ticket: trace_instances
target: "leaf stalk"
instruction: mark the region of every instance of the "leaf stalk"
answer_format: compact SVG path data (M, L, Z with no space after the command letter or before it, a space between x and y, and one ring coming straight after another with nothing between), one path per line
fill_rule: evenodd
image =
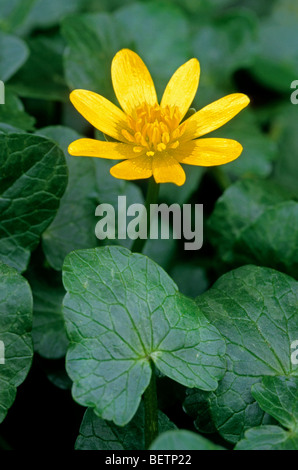
M158 408L157 399L156 380L155 367L153 362L151 360L151 368L152 372L150 382L147 388L144 393L144 399L145 421L145 449L149 449L150 446L153 441L158 435Z

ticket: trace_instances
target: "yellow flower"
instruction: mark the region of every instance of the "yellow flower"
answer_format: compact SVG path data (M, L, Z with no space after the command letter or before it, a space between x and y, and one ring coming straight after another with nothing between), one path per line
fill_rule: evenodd
M85 156L124 160L111 168L110 172L115 178L131 180L153 177L157 183L174 183L180 187L185 181L185 173L181 164L208 166L220 165L234 160L242 153L242 146L234 140L218 138L197 139L222 126L248 105L249 99L246 95L238 93L228 95L203 108L184 121L183 120L197 92L200 74L200 66L197 59L191 59L179 68L172 76L165 90L159 105L153 81L146 66L139 56L131 50L123 49L116 54L112 62L111 73L115 93L122 110L103 97L93 92L85 90L74 90L70 95L70 100L78 111L95 127L118 142L106 142L85 138L74 141L67 149L72 156Z

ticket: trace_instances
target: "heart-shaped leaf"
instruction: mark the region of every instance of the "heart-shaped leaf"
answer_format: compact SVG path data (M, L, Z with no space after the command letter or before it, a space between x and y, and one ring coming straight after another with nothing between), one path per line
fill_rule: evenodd
M66 79L70 88L83 88L97 92L114 101L115 97L110 77L110 69L112 58L117 51L124 47L134 48L147 62L155 81L158 92L162 92L172 73L187 60L191 53L191 48L189 38L189 25L187 19L179 9L171 5L163 4L157 5L152 1L145 4L137 3L120 8L114 14L100 13L91 13L83 15L73 15L66 18L62 23L62 33L69 46L65 53L65 71ZM142 33L146 23L146 34ZM179 38L175 32L179 30ZM171 53L175 49L175 54Z
M211 289L197 298L198 306L212 324L217 327L226 340L227 348L228 370L216 391L203 397L200 392L196 398L196 392L190 393L185 404L186 408L196 419L196 423L199 428L206 420L206 413L211 418L219 432L228 440L235 442L241 438L246 429L263 424L264 414L251 394L251 387L264 376L298 376L298 368L291 360L291 345L298 337L298 283L290 277L271 269L252 266L244 266L221 277Z
M83 0L65 0L62 2L58 0L1 0L0 7L0 25L5 30L14 31L22 35L27 35L34 29L48 28L56 25L66 16L81 9L87 1Z
M207 439L199 435L189 431L185 430L174 430L165 432L157 437L150 447L151 450L210 450L225 450L221 447L216 445Z
M283 209L283 203L295 214L295 208L291 209L293 202L285 202L288 198L288 194L276 185L267 181L243 180L229 187L217 202L213 213L208 222L210 237L217 250L219 255L223 261L231 265L258 263L278 269L283 262L284 267L293 265L293 270L297 261L292 260L293 241L289 244L289 248L285 251L283 242L286 232L286 238L289 239L289 232L288 225L276 224L276 210L286 220L287 210ZM248 249L251 242L253 249ZM296 240L296 235L292 237Z
M148 66L153 77L159 96L162 93L171 76L179 66L181 66L192 54L189 31L190 25L187 18L181 10L174 5L167 3L158 3L152 1L144 3L134 3L117 10L114 15L116 20L115 24L122 28L126 43L133 44L139 54L148 62ZM146 34L144 34L144 25L146 25Z
M279 153L277 144L273 139L265 134L260 128L255 116L251 110L247 110L245 114L240 114L238 118L229 122L226 126L217 130L215 136L219 138L232 139L237 140L244 147L240 157L227 165L220 166L220 170L224 172L231 181L241 178L252 178L254 177L265 178L272 174L273 164L278 157Z
M68 84L70 88L81 88L90 90L101 94L110 99L114 97L110 75L111 62L114 55L124 44L121 33L121 28L116 24L111 15L99 13L91 13L83 15L73 15L66 18L62 23L62 33L67 42L68 46L65 52L64 60L65 76Z
M66 85L63 74L63 59L64 43L59 36L49 38L45 36L41 35L31 39L27 42L30 52L30 56L26 63L18 72L9 83L10 89L15 92L18 96L48 100L59 101L68 101L68 88Z
M24 131L30 131L34 130L35 119L24 111L24 107L20 99L14 94L9 90L5 89L5 105L0 105L0 115L1 129L6 133L8 128L8 132L16 132L20 129ZM2 127L5 125L6 129ZM17 129L11 129L11 127L15 128Z
M118 425L124 425L131 420L137 409L142 395L149 383L151 375L150 360L165 375L186 386L200 388L204 390L214 390L225 369L225 361L223 357L225 345L216 328L207 321L193 301L179 293L176 285L160 267L144 255L133 254L127 249L118 246L76 251L67 256L64 266L63 279L67 294L64 301L64 313L68 335L71 341L67 356L67 370L73 382L73 397L83 405L92 407L99 416L105 419L112 420Z
M63 153L52 141L39 136L19 133L15 134L0 135L0 164L1 168L0 185L0 258L6 263L22 271L26 268L30 257L30 252L37 246L40 236L53 219L59 206L59 201L65 189L67 181L67 170Z
M80 432L75 445L76 450L145 450L145 432L144 434L145 425L144 408L142 402L134 417L125 427L117 427L113 422L105 421L97 416L95 414L91 408L87 409L84 415L80 428ZM158 414L158 428L161 433L166 431L176 429L176 426L168 419L166 415L159 411Z
M297 248L298 226L298 203L293 201L288 201L276 205L267 209L249 226L244 230L235 245L235 251L240 252L247 261L275 268L288 274L296 278L298 277L298 252Z
M275 166L274 179L288 191L297 199L298 195L298 187L297 183L298 173L298 160L292 156L298 154L297 125L296 121L297 113L297 105L294 106L290 101L275 108L272 117L272 127L275 131L278 137L278 142L279 156Z
M209 82L212 81L221 87L228 82L233 72L242 68L246 67L252 63L256 49L257 27L257 22L255 16L247 10L242 9L234 12L221 15L213 21L206 21L206 18L201 25L199 20L194 35L193 44L195 56L199 58L202 68L207 76Z
M14 75L16 71L20 68L27 59L29 52L27 47L25 43L20 39L18 37L0 32L0 80L6 82L10 77Z
M236 449L239 450L298 450L298 400L297 396L298 384L298 377L264 377L261 383L254 385L252 389L252 394L258 402L261 408L272 416L284 426L287 430L281 428L277 426L262 426L251 429L245 433L245 438L237 444Z
M262 409L276 419L284 427L298 433L298 398L297 394L298 386L298 377L282 377L264 377L261 383L255 384L252 388L252 393Z
M13 403L16 395L16 389L25 379L30 368L33 354L33 348L31 335L32 321L32 296L30 288L26 280L13 268L7 266L0 261L0 306L1 310L0 319L0 423L4 420L7 412Z
M293 45L297 43L298 37L297 27L298 13L297 3L292 0L284 0L275 3L273 9L272 13L269 17L265 16L261 23L261 27L259 31L259 40L257 56L252 71L259 81L267 86L279 91L288 93L291 82L297 78L298 70L297 61L298 57L297 48Z
M277 426L270 425L261 426L249 429L245 434L245 439L241 440L236 446L235 450L298 450L297 436L293 436L293 439L289 432Z

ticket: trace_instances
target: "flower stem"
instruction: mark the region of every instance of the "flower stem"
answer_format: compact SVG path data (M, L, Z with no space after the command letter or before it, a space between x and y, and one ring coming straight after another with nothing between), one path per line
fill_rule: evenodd
M144 394L144 399L145 421L145 449L149 448L153 440L157 437L158 433L158 414L157 399L156 382L155 367L152 361L151 364L151 368L152 372L150 382Z
M152 204L156 204L158 200L159 190L160 184L156 183L154 178L153 176L149 179L148 183L146 199L145 208L146 208L147 226L147 235L146 239L137 238L134 242L132 246L131 251L140 253L142 252L146 242L150 233L150 205Z

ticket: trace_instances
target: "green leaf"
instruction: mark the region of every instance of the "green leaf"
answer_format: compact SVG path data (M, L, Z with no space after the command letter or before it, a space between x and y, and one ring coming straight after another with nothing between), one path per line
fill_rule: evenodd
M36 29L52 27L59 23L63 18L69 14L80 10L84 5L86 0L63 0L63 3L59 0L1 0L0 11L0 15L1 19L0 24L0 28L1 28L7 31L13 31L23 35L30 33L31 30Z
M88 408L84 415L80 428L80 432L75 445L76 450L145 450L145 440L144 431L145 427L144 420L144 408L142 402L134 417L127 426L121 427L116 426L113 422L105 421L95 415L92 409ZM159 411L158 416L159 431L162 432L172 429L176 429L176 426L168 419L166 415Z
M298 225L298 203L292 201L288 201L277 205L268 209L258 217L256 221L244 230L235 246L236 251L241 252L245 260L277 269L291 275L296 278L298 277L298 256L297 247Z
M66 255L75 249L93 247L97 246L97 240L95 234L95 228L96 224L95 211L98 201L98 195L96 185L94 159L88 158L70 157L67 152L67 148L70 143L80 137L74 130L61 126L53 126L39 130L39 134L50 138L58 144L62 149L66 158L69 173L68 184L65 192L61 199L60 206L56 215L53 221L42 235L43 250L50 265L57 270L61 270Z
M84 5L86 0L63 0L63 3L59 0L36 0L34 5L29 14L24 25L22 25L22 31L27 31L34 28L48 28L60 23L63 18L70 14L82 9Z
M0 423L4 420L8 410L14 402L16 394L16 389L25 379L30 368L33 354L33 349L31 336L32 318L32 297L29 285L26 280L13 269L0 262L0 303L1 307L0 324L0 335L1 347L3 345L4 359L2 353L0 359Z
M68 90L63 75L63 58L64 44L59 36L48 37L40 35L28 41L30 56L27 62L18 72L9 83L9 88L20 96L38 99L68 101Z
M64 313L68 335L71 342L67 355L67 371L74 383L73 396L80 404L94 408L97 415L105 419L112 420L118 425L124 425L131 420L137 409L142 395L149 383L151 374L150 359L154 362L158 369L165 375L186 386L214 390L225 369L224 352L224 344L216 329L206 321L192 300L180 294L175 284L159 266L143 255L133 254L125 248L115 247L107 247L74 252L68 255L64 264L63 282L68 293L64 301Z
M273 167L273 163L277 157L277 148L275 143L265 135L260 132L247 130L245 131L238 131L234 133L230 132L225 132L225 138L231 138L240 142L244 150L240 157L228 165L223 165L223 171L234 177L252 177L254 176L264 178L268 177L272 173Z
M0 31L0 80L6 82L10 77L14 75L19 68L24 64L28 57L28 49L25 43L20 39L12 35L6 34Z
M122 47L128 47L137 51L146 62L156 82L157 90L162 91L174 71L191 56L191 49L189 43L188 22L179 9L163 4L156 4L156 2L150 2L146 4L136 4L121 8L113 14L101 13L93 13L82 15L74 15L67 18L62 22L62 33L68 45L65 52L64 63L66 80L70 88L82 88L97 92L109 99L115 101L115 95L112 87L111 76L111 64L114 56ZM179 29L179 39L175 32ZM142 34L145 26L146 34ZM150 38L154 37L154 43Z
M92 12L95 11L101 11L99 12L108 11L113 11L127 4L132 3L135 1L133 0L101 0L99 3L98 0L87 0L88 2L88 11Z
M0 133L5 133L3 134L10 133L22 133L23 131L17 128L10 125L11 124L5 124L7 123L0 122Z
M273 172L273 163L278 159L278 149L277 144L260 129L256 122L255 117L248 108L245 112L222 128L213 133L215 137L232 139L238 141L243 146L243 150L239 158L234 161L219 168L233 180L243 177L255 177L266 178Z
M204 21L198 24L193 39L193 44L194 56L200 60L201 67L203 72L202 76L205 83L210 82L218 85L221 87L225 84L229 84L232 73L253 63L254 56L256 52L257 42L257 21L252 11L241 9L243 10L235 10L231 13L225 14L211 21Z
M287 429L287 431L277 426L268 426L258 427L247 431L243 440L239 442L236 448L238 450L298 450L298 402L297 397L298 377L264 377L261 383L254 385L252 389L252 394L258 402L261 408L275 418L283 426Z
M210 450L224 450L223 448L214 444L210 441L203 437L193 432L185 430L174 430L165 432L157 437L150 446L150 450Z
M37 246L40 236L53 219L58 208L60 198L65 190L67 179L65 160L62 152L54 143L43 137L21 133L17 134L0 135L0 163L1 167L0 184L0 205L1 209L0 224L0 258L5 262L21 271L25 270L29 260L31 251Z
M253 226L265 211L277 206L288 198L288 194L276 185L268 181L247 180L243 180L229 187L217 202L213 213L208 221L209 235L212 242L217 249L219 256L224 262L232 264L243 264L248 262L248 258L244 256L241 243L242 235L246 230ZM275 227L280 228L280 223Z
M154 79L158 94L161 95L165 87L175 70L192 56L189 33L190 27L189 22L181 10L172 5L162 2L151 1L144 3L135 3L116 11L114 15L118 23L123 30L128 44L133 44L135 49L141 56L147 65Z
M271 2L261 2L258 0L241 0L241 7L247 9L251 10L256 14L261 17L265 17L265 16L270 14L272 10L272 9L276 3L276 0L275 0ZM218 3L222 0L211 0L211 2ZM229 1L231 2L229 3L235 3L233 2Z
M245 439L241 440L236 446L235 450L290 450L298 450L298 444L296 436L292 436L285 430L277 426L267 425L249 429L245 434Z
M288 429L297 433L297 439L298 437L298 402L297 397L298 381L298 377L264 377L261 383L254 385L252 389L252 393L262 409L273 417L283 426Z
M112 59L116 52L123 47L123 41L121 38L121 31L111 16L107 14L93 13L95 14L75 15L66 18L62 23L62 33L67 42L68 46L65 52L64 62L65 76L70 89L81 88L97 92L106 97L111 99L114 95L110 76L110 72Z
M200 392L196 401L196 392L190 394L185 404L187 410L189 404L192 415L196 412L197 425L200 429L202 402L206 402L202 414L209 415L222 436L232 442L236 442L242 437L245 430L251 427L261 425L264 421L264 414L256 403L251 393L251 387L264 376L298 376L298 367L291 363L291 345L298 337L298 325L297 321L298 307L298 283L289 276L270 269L253 266L244 266L221 277L211 289L197 298L197 303L200 309L212 324L221 332L227 343L227 350L228 370L215 393L205 395L204 401ZM198 403L197 408L194 401Z
M2 127L4 125L8 126L25 131L30 131L34 130L35 119L24 111L24 107L20 99L7 88L5 91L5 104L0 104L0 122ZM14 133L17 130L13 130ZM10 129L7 127L8 131Z
M0 28L4 31L13 31L17 26L23 22L36 0L2 0L0 4Z
M188 11L193 15L196 15L196 20L198 16L200 18L208 13L208 15L213 15L215 8L217 12L220 11L228 6L233 3L233 0L206 0L200 3L198 8L198 0L172 0L172 1Z
M53 370L49 370L47 373L47 377L50 382L57 387L63 390L71 390L72 382L68 376L64 368L56 368Z
M298 258L297 250L298 218L298 203L293 201L284 201L286 195L279 188L275 188L272 183L265 182L261 184L255 181L246 181L229 188L217 202L213 213L208 223L210 230L210 237L217 249L222 260L234 266L251 263L274 268L297 278Z
M298 9L296 4L291 0L285 0L282 2L277 2L270 16L264 18L260 28L258 46L258 53L252 71L255 76L266 86L282 92L288 93L293 80L297 79L298 73L298 54L297 49L294 45L297 43L298 37L297 25L298 15Z
M57 359L65 356L68 344L68 340L66 336L62 311L62 303L65 293L62 284L53 278L53 276L46 278L31 272L28 277L32 290L34 302L32 335L34 344L34 349L43 357L49 359Z
M297 198L298 194L298 187L297 183L298 177L298 159L292 157L298 154L297 125L296 121L297 117L297 106L290 103L277 107L272 110L270 110L272 118L272 134L275 138L277 142L279 151L279 156L275 168L274 175L274 180Z

